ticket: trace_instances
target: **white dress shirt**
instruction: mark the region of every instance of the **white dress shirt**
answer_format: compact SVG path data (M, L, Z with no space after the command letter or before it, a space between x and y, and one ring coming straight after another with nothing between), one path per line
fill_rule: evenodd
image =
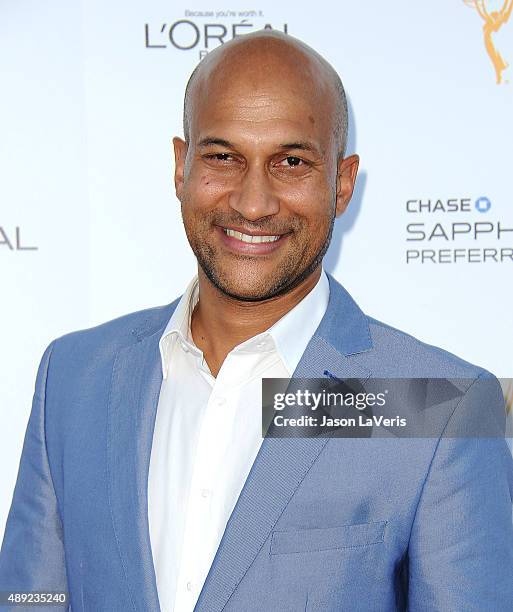
M163 375L155 424L149 469L148 502L150 537L161 612L189 612L193 610L235 504L262 442L261 416L261 379L291 376L326 310L329 297L329 283L324 269L315 287L291 310L270 328L238 345L228 354L215 379L211 373L202 353L194 343L190 329L191 314L198 300L198 279L194 277L180 300L160 340Z

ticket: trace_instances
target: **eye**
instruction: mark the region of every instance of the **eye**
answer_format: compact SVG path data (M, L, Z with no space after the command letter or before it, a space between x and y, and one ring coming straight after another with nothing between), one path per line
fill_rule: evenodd
M305 163L305 161L298 157L294 156L288 156L282 160L278 165L282 166L283 167L297 167L303 165L304 167Z
M215 161L221 161L221 162L225 161L229 161L233 158L230 154L226 153L213 153L215 154L210 154L205 156L207 159Z

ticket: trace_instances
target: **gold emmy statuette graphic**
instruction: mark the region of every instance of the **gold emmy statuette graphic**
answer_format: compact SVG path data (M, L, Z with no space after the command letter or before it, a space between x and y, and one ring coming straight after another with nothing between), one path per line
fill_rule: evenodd
M506 412L513 417L513 379L500 380L506 407Z
M502 8L498 11L494 11L488 12L485 4L487 0L463 0L467 6L475 9L484 22L483 26L484 42L486 50L493 64L495 71L497 84L502 83L502 73L509 65L502 57L495 47L492 38L492 34L497 33L502 26L509 20L513 7L513 0L505 0Z

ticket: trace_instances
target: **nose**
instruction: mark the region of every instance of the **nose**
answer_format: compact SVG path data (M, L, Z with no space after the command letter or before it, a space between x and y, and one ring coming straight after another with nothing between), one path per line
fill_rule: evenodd
M229 194L229 206L251 221L255 221L263 217L269 216L278 213L280 208L279 199L273 191L270 179L265 168L254 166L247 169L236 188Z

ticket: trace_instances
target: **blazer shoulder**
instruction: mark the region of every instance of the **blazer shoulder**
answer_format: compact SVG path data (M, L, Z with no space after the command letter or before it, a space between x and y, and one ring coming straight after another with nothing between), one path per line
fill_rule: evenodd
M54 347L53 353L59 352L61 354L75 353L88 354L105 351L112 352L138 341L157 332L165 327L180 298L178 298L169 304L154 307L126 314L98 325L92 327L71 332L57 338L52 343Z
M406 376L419 377L475 378L481 376L493 376L489 371L478 365L471 363L452 353L442 348L422 341L408 333L367 315L368 323L374 350L370 352L375 356L370 358L378 363L378 356L383 363L385 355L388 365L384 368L392 371L391 374L397 374Z

